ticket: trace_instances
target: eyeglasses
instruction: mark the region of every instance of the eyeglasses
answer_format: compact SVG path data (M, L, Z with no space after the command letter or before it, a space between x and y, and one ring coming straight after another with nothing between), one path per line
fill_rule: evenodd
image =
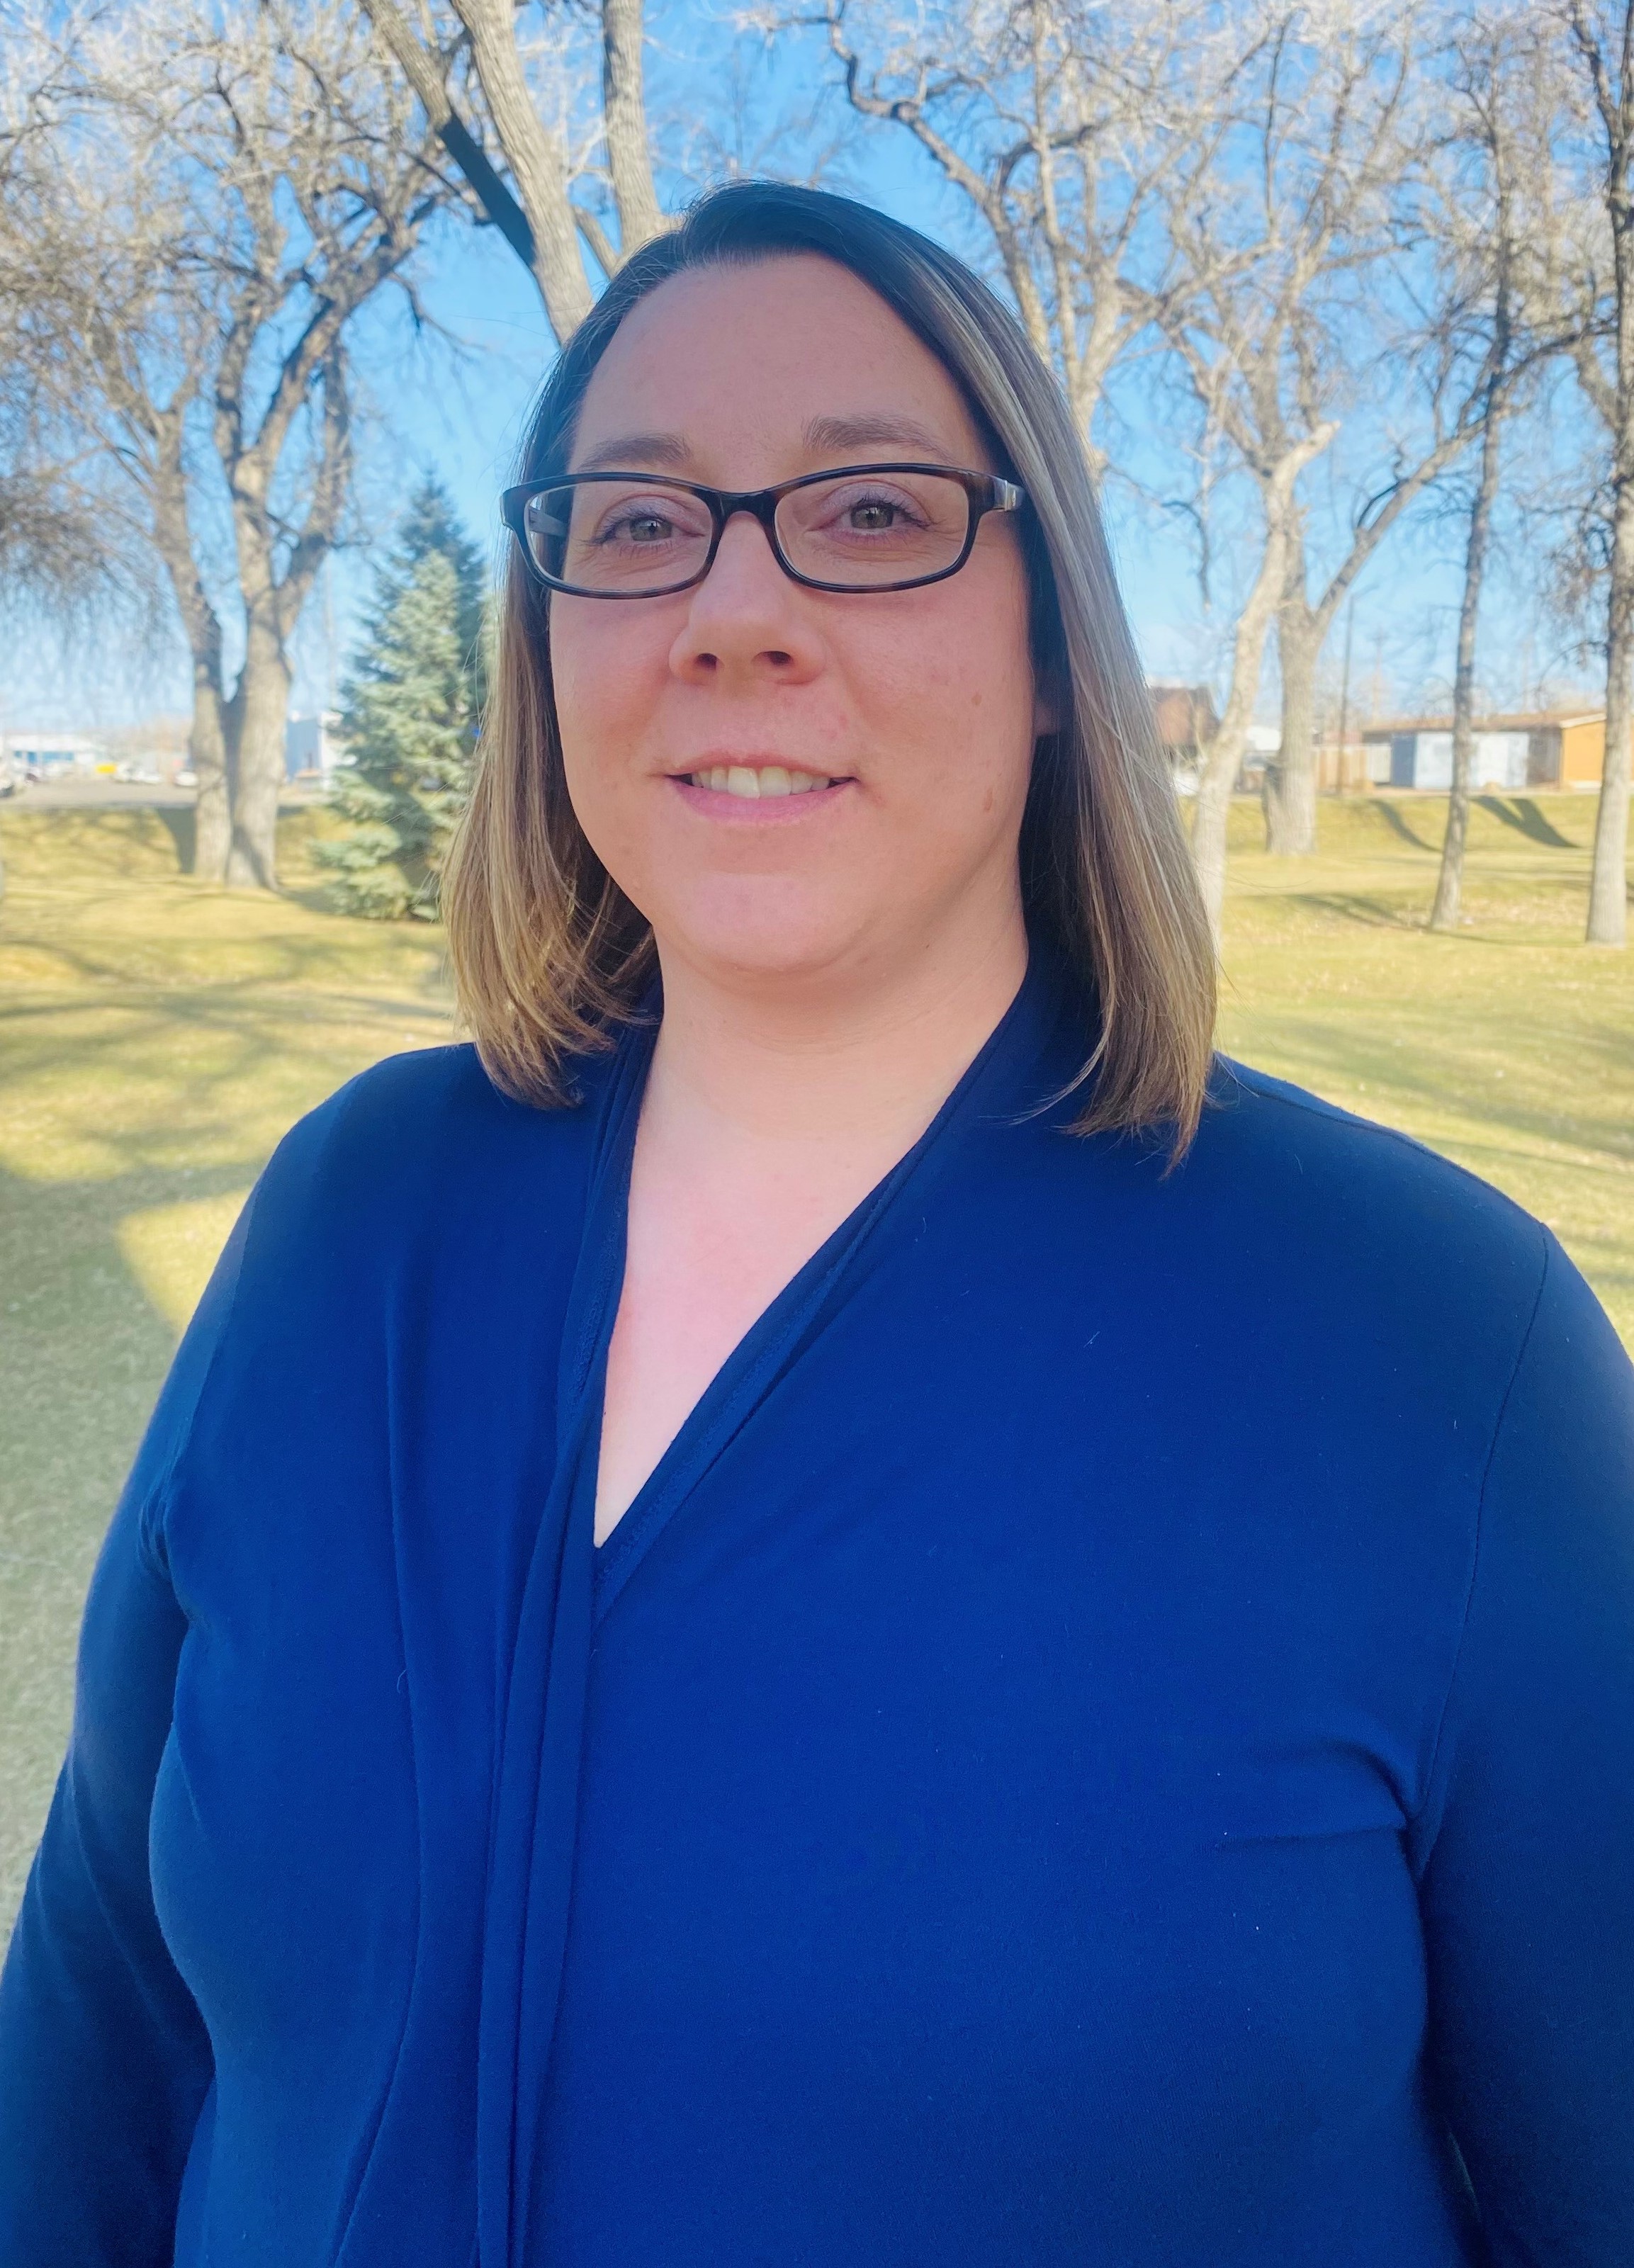
M670 594L694 587L710 572L729 519L746 511L763 527L779 566L796 582L818 590L852 593L906 590L954 575L968 560L979 523L988 512L1014 513L1027 500L1016 483L984 473L917 462L847 467L807 475L756 491L725 491L690 482L618 471L585 473L510 488L502 496L502 512L535 577L552 591L596 598L636 599Z

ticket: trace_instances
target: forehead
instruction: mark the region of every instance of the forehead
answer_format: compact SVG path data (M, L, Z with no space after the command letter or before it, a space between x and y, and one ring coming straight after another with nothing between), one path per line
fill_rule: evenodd
M983 468L988 455L961 389L938 357L865 282L828 259L803 254L688 271L659 285L625 318L591 379L577 424L571 462L579 468L625 438L680 445L641 452L679 465L683 454L696 473L728 482L776 477L853 448L859 458L933 456Z

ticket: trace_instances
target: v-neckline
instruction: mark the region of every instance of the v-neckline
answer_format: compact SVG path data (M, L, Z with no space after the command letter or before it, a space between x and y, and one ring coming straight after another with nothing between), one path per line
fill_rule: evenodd
M518 2268L538 2253L534 2182L570 1912L577 1809L596 1629L713 1466L813 1341L855 1295L861 1269L887 1258L930 1203L931 1185L964 1150L954 1133L981 1123L1005 1124L1049 1110L1083 1064L1078 1020L1059 1049L1052 1041L1068 991L1055 956L1034 950L1016 997L924 1134L780 1292L724 1361L603 1547L593 1547L594 1502L607 1356L622 1285L629 1180L637 1123L657 1027L651 998L597 1080L582 1228L559 1345L554 1469L520 1591L496 1762L491 1856L484 1926L478 2067L478 2246L483 2268Z
M1056 992L1034 946L1017 993L924 1130L775 1295L725 1356L605 1541L593 1548L596 1621L602 1618L698 1482L754 1411L813 1332L906 1183L921 1176L964 1116L997 1059L1039 1045ZM657 1034L657 1017L645 1017L624 1039L602 1116L570 1330L563 1337L563 1408L577 1404L582 1415L579 1514L593 1525L608 1351L622 1291L631 1174L641 1105Z

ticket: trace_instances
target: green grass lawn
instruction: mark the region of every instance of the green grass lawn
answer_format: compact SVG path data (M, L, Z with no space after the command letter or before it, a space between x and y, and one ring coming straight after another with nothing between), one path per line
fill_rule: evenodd
M1626 1341L1634 1348L1634 955L1581 946L1594 800L1589 797L1482 798L1472 817L1462 927L1455 937L1427 931L1446 807L1439 797L1323 802L1321 856L1312 860L1270 858L1261 847L1257 812L1233 812L1232 888L1227 917L1221 1042L1228 1051L1368 1116L1405 1130L1503 1189L1552 1226L1595 1287Z
M0 908L0 1929L9 1919L47 1802L67 1726L74 1630L92 1555L176 1337L253 1176L284 1128L355 1071L390 1050L445 1040L451 1027L438 933L416 924L372 925L322 911L309 850L322 818L307 811L283 824L286 897L243 896L194 883L180 872L185 813L32 813L0 808L8 892ZM1498 1183L1555 1226L1634 1344L1634 958L1580 947L1592 799L1557 797L1483 804L1472 829L1466 927L1452 939L1424 932L1444 806L1425 798L1324 804L1322 855L1312 862L1268 859L1251 806L1234 813L1223 1041L1231 1052L1418 1136Z

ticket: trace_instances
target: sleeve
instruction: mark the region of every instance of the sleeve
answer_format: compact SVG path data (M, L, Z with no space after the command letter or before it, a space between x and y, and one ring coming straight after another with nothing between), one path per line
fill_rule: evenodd
M1492 2268L1626 2268L1634 2259L1634 1371L1593 1294L1551 1237L1535 1313L1498 1426L1484 1483L1466 1619L1418 1833L1434 2083L1474 2189Z
M154 1912L147 1835L156 1775L170 1729L176 1667L187 1625L165 1571L155 1524L230 1309L250 1211L246 1207L177 1354L96 1565L81 1629L71 1739L0 1978L0 2259L13 2268L158 2268L172 2260L177 2198L191 2136L212 2075L209 2042L195 2007L171 1959Z

